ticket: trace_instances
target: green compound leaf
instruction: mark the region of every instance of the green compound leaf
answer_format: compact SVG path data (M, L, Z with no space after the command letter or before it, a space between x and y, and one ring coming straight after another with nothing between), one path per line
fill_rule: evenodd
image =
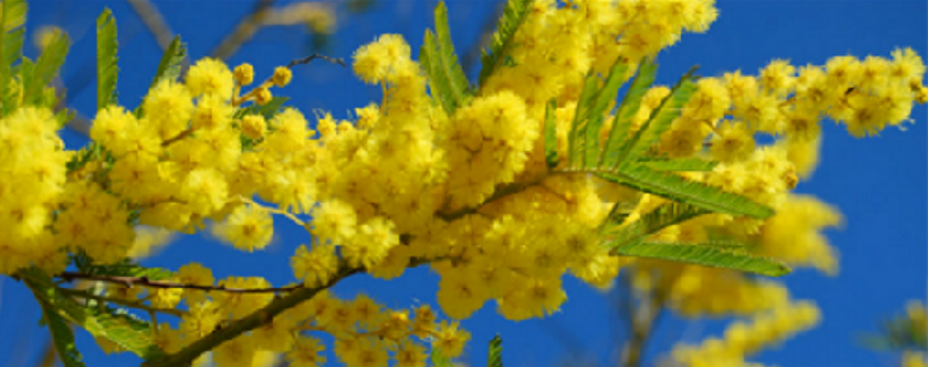
M449 358L448 358L442 353L440 349L433 347L430 356L430 360L433 367L454 367L454 365Z
M618 151L616 160L611 167L615 167L628 161L635 160L660 139L660 135L670 128L672 122L679 116L682 109L695 92L696 88L695 84L691 82L692 74L697 69L694 67L680 79L678 83L672 88L671 92L650 115L649 119L636 131L634 135L622 144Z
M498 23L489 50L483 50L481 58L481 70L479 74L479 85L483 86L488 78L500 67L504 65L512 48L514 47L514 37L519 28L524 22L530 13L533 0L510 0L506 6L501 18Z
M86 365L82 362L82 357L76 347L73 332L66 319L59 314L59 310L52 301L55 297L55 293L53 288L43 288L35 285L27 281L27 283L37 299L42 310L42 319L44 323L49 329L53 343L56 349L59 359L65 367L82 367Z
M35 104L42 100L45 89L51 82L64 62L69 49L70 43L66 34L59 30L55 30L52 36L52 41L49 43L35 62L33 80L29 88L25 90L24 100L24 104Z
M166 269L154 267L144 267L130 259L126 258L121 261L114 264L102 265L94 264L85 266L80 272L91 275L111 276L128 277L146 277L152 280L161 280L169 278L173 276L173 272Z
M557 149L557 126L556 115L557 101L553 99L546 104L545 119L545 155L547 167L551 169L555 168L559 163L559 159Z
M435 34L427 30L425 36L424 43L420 51L420 60L429 77L429 85L434 98L438 99L448 115L452 115L456 109L466 105L471 97L470 86L456 55L450 33L448 24L447 9L444 3L440 2L435 10Z
M143 321L126 314L121 314L115 309L97 304L82 305L66 295L56 288L51 278L42 271L32 268L22 273L26 282L40 300L54 306L57 312L66 319L82 327L96 337L106 338L124 349L134 353L147 360L161 358L165 354L154 344L154 336L148 322Z
M115 20L110 9L106 8L99 16L96 23L97 45L97 107L98 111L110 105L114 105L118 104L116 87L119 69L117 65L118 58L117 53L118 46L117 35L117 29Z
M19 91L17 87L11 87L10 82L13 76L12 67L13 63L22 58L22 49L24 41L24 25L28 8L25 0L4 0L0 9L0 28L2 28L2 41L0 43L0 77L0 111L3 117L11 113L19 104Z
M598 91L593 104L587 111L585 118L588 119L585 136L586 142L585 167L597 167L601 155L599 143L600 130L605 119L604 115L611 102L615 101L618 93L619 88L623 85L628 68L628 64L623 60L619 59L614 64L602 87Z
M654 159L647 158L643 159L639 159L638 162L652 169L660 171L677 172L688 172L701 171L699 172L711 171L717 164L717 162L707 160L699 158L662 159Z
M276 96L263 105L252 104L247 107L239 109L234 116L235 119L240 119L247 115L260 115L269 121L275 116L283 110L283 106L289 99L289 97Z
M644 59L640 63L636 74L612 121L612 127L603 152L601 166L608 167L614 167L618 159L620 146L627 140L631 127L631 121L640 108L641 103L643 98L655 80L658 65L649 59Z
M640 163L627 163L614 172L599 173L599 176L609 181L624 185L640 191L664 197L674 201L688 204L715 212L733 215L743 215L755 218L762 219L772 216L774 212L772 208L752 201L744 197L723 191L717 188L698 182L686 180L679 176L654 170Z
M586 77L584 86L578 99L574 115L568 135L568 152L569 166L572 168L578 168L582 167L583 160L586 149L586 133L588 121L585 117L589 108L595 101L599 80L595 75L590 74Z
M614 236L614 240L610 242L611 246L619 247L644 241L647 237L669 226L678 224L701 215L711 213L710 211L687 204L671 202L660 206L644 215L638 220L632 223L619 227L623 223L614 223L614 225L605 229L605 234Z
M614 252L619 255L665 260L698 265L702 266L729 269L776 277L784 275L790 272L790 268L781 262L769 258L752 255L742 251L734 251L718 246L710 246L695 244L662 243L652 242L640 242L614 248Z
M502 358L502 341L498 334L490 341L489 345L488 360L487 367L503 367Z
M178 34L173 40L164 53L160 61L155 75L149 88L150 89L154 88L157 84L163 80L168 80L175 81L180 76L183 62L187 55L187 50L185 45Z

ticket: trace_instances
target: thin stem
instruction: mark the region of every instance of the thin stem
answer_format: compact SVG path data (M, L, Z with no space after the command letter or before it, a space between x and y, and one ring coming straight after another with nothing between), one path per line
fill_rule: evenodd
M209 291L220 291L234 293L259 293L282 292L292 292L303 288L303 285L298 285L286 287L268 288L233 288L222 286L209 286L161 281L152 280L146 277L116 276L110 276L91 274L87 274L76 272L64 272L57 276L68 281L76 279L81 279L99 281L120 284L129 287L138 285L153 288L162 288L193 289Z
M148 306L136 301L132 301L115 298L91 294L87 292L64 288L58 288L58 290L65 294L75 297L97 300L97 301L113 303L127 307L143 310L149 312L150 314L159 313L169 314L180 317L186 314L184 311L173 309L156 308Z
M250 13L245 16L231 33L226 36L211 54L211 57L219 59L226 59L230 57L247 41L258 31L266 19L271 13L272 7L274 0L259 0L255 5Z
M188 365L200 355L217 347L223 343L251 330L255 329L271 321L277 315L310 299L320 292L334 285L339 281L351 275L362 272L362 268L348 266L346 262L342 262L337 273L329 282L322 286L310 288L300 288L285 296L275 300L263 308L256 311L247 316L209 334L177 352L159 360L143 363L141 367L163 367Z
M631 328L631 335L624 348L623 353L623 361L622 366L627 367L637 367L641 366L646 347L651 337L662 312L663 308L664 297L659 293L650 295L639 303L638 307L631 311L632 313L630 322Z
M172 144L189 136L194 132L194 128L188 128L177 135L162 142L162 147L166 147Z
M307 224L305 222L293 214L285 210L273 208L268 207L257 203L250 199L243 196L238 196L236 199L244 203L248 203L253 205L257 207L262 210L277 214L282 215L286 217L295 223L302 227L303 227Z

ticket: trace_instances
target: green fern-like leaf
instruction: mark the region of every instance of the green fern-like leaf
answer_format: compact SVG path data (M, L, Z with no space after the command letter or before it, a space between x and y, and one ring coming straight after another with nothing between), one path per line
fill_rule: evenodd
M449 358L448 358L442 353L440 349L433 347L430 356L430 360L433 367L454 367L454 365Z
M271 119L283 110L283 106L289 99L289 97L280 96L276 96L263 105L252 104L247 107L239 109L234 116L235 119L239 119L246 115L261 115L267 120Z
M118 46L116 22L110 9L106 8L100 15L97 20L96 26L97 44L97 107L98 111L103 109L109 105L113 105L118 104L116 87L119 69L117 65L118 58L117 53Z
M435 7L435 34L426 29L424 42L419 57L423 67L429 76L429 86L433 95L449 115L453 114L455 110L466 105L470 99L472 91L454 49L454 44L451 40L451 31L448 26L448 9L442 1Z
M699 158L682 158L678 159L639 159L639 163L640 163L652 169L660 171L677 172L711 171L717 164L717 162L707 160Z
M25 0L3 0L2 5L2 13L0 13L0 29L2 29L2 40L0 44L0 78L0 111L4 117L12 112L18 105L17 95L18 91L9 86L13 76L12 69L13 63L21 59L24 40L24 25L28 8Z
M175 80L180 76L183 62L187 55L186 45L182 42L180 36L176 36L165 51L160 61L155 75L149 89L154 88L161 80Z
M488 360L487 367L503 367L502 356L502 341L498 334L490 341L489 345Z
M466 105L471 97L470 85L458 61L451 37L448 22L447 9L444 2L440 2L435 10L435 34L427 30L425 36L424 44L420 51L420 60L423 67L429 75L429 85L433 96L439 100L442 106L449 115L453 114L456 109Z
M29 88L25 90L24 99L24 104L37 104L43 97L43 93L57 73L64 62L70 45L67 35L63 31L56 30L52 37L52 41L44 48L42 53L35 61L33 80Z
M22 272L24 279L40 300L54 306L57 312L66 319L82 327L96 337L102 337L110 340L124 349L134 353L147 360L161 358L165 354L154 344L153 335L148 323L125 314L120 314L114 309L109 307L85 306L78 303L57 289L49 276L41 271L33 268Z
M557 126L556 115L557 101L553 99L546 104L545 119L545 151L546 163L548 168L553 168L557 166L559 162L559 159L557 149Z
M127 277L146 277L152 280L160 280L169 278L174 275L170 270L154 267L144 267L128 258L114 264L100 265L96 264L83 266L82 273L93 275Z
M773 259L752 255L742 251L733 251L717 246L707 246L695 244L660 243L648 242L641 242L613 248L614 252L619 255L665 260L704 266L729 269L776 277L784 275L790 272L790 268L784 264Z
M504 65L512 48L514 47L514 37L518 30L530 13L533 0L510 0L507 4L499 21L490 46L488 50L484 50L481 57L481 70L479 74L479 85L483 86L488 78L500 67Z
M631 127L631 121L640 108L641 101L656 78L657 64L649 59L643 59L639 65L637 72L616 113L611 124L610 134L607 140L601 159L600 167L614 167L619 157L619 148L628 138Z
M644 192L664 197L674 201L688 204L715 212L733 215L744 215L760 219L768 218L775 213L770 207L754 202L748 199L699 182L688 181L679 176L654 170L639 163L627 163L615 172L599 173L600 177Z
M568 133L568 153L569 167L574 168L581 168L584 161L584 153L586 150L586 132L589 120L586 117L591 105L595 103L596 94L598 89L599 78L591 73L586 76L584 87L578 99L570 130Z
M619 166L628 161L635 160L660 139L660 135L670 128L671 124L680 114L682 108L694 94L696 87L691 81L691 77L696 68L694 67L680 79L678 83L673 87L670 93L651 114L648 120L637 130L633 136L624 142L618 150L617 158L612 167Z
M586 141L585 146L586 151L585 158L585 167L597 167L601 155L599 143L600 130L605 119L606 110L612 102L616 100L619 88L623 85L628 68L628 64L623 59L619 59L614 64L604 82L603 86L598 91L593 104L589 109L586 117L588 120L585 137Z
M700 215L711 213L710 211L687 204L671 202L660 206L644 215L638 220L632 223L622 226L617 226L623 223L617 223L613 226L605 228L605 234L614 238L611 242L611 246L619 247L644 241L647 237L669 226L679 224Z
M54 288L43 288L31 282L27 281L26 283L37 299L42 311L42 318L45 324L48 328L59 359L65 367L82 367L86 365L82 362L82 357L77 349L74 338L73 332L66 319L59 313L59 309L52 301L55 297Z

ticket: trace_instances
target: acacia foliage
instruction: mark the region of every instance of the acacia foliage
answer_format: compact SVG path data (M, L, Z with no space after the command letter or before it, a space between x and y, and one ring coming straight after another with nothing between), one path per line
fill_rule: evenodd
M55 133L72 115L65 110L54 112L58 96L49 84L66 56L67 37L57 34L34 63L20 55L26 3L3 1L0 83L1 170L15 179L0 183L2 213L14 225L5 228L0 272L24 281L36 295L63 362L70 367L81 364L69 323L88 329L106 350L134 352L153 366L187 365L212 351L211 360L219 366L249 365L266 354L282 353L292 365L313 366L327 362L319 333L333 335L336 358L350 366L425 365L427 342L433 345L432 364L443 365L461 353L470 335L454 321L440 321L429 305L393 311L369 298L339 299L325 291L343 278L363 273L390 280L410 267L427 265L441 275L437 299L448 319L464 319L493 299L503 317L520 320L554 313L567 298L560 281L566 273L596 286L608 286L625 267L637 288L660 294L667 306L685 315L765 313L754 325L784 324L776 332L750 340L727 338L724 353L683 347L674 357L683 364L736 362L766 344L818 321L815 306L790 301L783 285L743 274L783 275L794 265L834 271L834 252L818 232L839 222L837 211L815 200L790 193L815 164L820 119L827 117L845 124L852 135L864 136L905 121L914 103L928 100L922 60L909 49L893 51L893 59L836 57L824 65L799 68L777 59L755 76L728 73L720 77L699 77L693 69L672 86L655 85L658 51L676 42L683 31L704 32L717 15L712 1L570 2L513 0L504 11L476 84L467 80L454 51L445 5L436 7L434 33L428 30L416 61L408 44L399 35L385 35L355 52L351 66L361 80L383 86L383 100L356 110L357 120L337 120L327 113L312 130L303 114L271 91L291 83L291 68L318 57L292 62L257 84L250 64L231 68L218 59L201 59L181 76L185 47L177 37L161 60L144 101L133 109L118 104L116 86L119 69L115 18L106 10L97 21L98 108L90 134L93 142L79 151L65 150ZM272 239L275 219L292 221L307 229L306 243L297 247L290 261L296 283L275 288L261 277L214 279L208 264L190 263L178 269L142 268L131 259L172 232L192 233L206 229L242 251L261 251ZM67 287L53 279L92 281L95 287ZM500 365L500 341L491 342L491 364ZM180 318L178 324L156 323L156 313ZM776 143L759 147L755 135L774 135Z

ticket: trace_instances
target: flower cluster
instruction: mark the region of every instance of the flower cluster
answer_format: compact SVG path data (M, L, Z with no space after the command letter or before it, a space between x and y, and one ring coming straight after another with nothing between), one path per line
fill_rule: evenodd
M723 339L709 338L697 347L683 345L674 347L670 357L676 365L685 366L755 366L744 362L745 357L761 350L766 346L774 344L800 331L810 328L820 321L820 310L812 304L807 302L799 302L775 310L769 313L757 316L750 324L735 322L726 329Z
M618 1L572 1L565 5L536 0L512 40L517 47L452 111L435 102L436 88L399 35L384 35L355 52L353 68L360 79L383 88L381 103L356 109L356 119L340 120L322 113L313 129L298 108L282 107L270 90L292 82L291 67L278 67L271 77L243 93L255 80L255 71L248 63L232 68L210 57L196 62L182 81L160 79L135 111L111 104L96 113L90 135L95 144L78 153L66 151L55 135L56 121L47 109L22 108L0 120L0 172L14 180L0 182L0 218L11 224L0 229L0 273L13 274L32 265L56 275L68 265L68 253L82 253L99 265L115 264L149 246L151 228L190 233L209 228L214 235L242 251L259 251L272 243L275 214L297 223L308 233L289 260L298 288L324 291L216 348L211 358L219 367L248 366L262 353L283 353L294 367L324 364L324 345L314 332L332 335L336 356L348 366L425 365L425 347L412 337L441 348L446 356L458 356L470 335L454 322L439 322L428 305L411 310L389 310L363 295L346 301L324 292L349 270L388 280L402 275L409 266L427 264L441 276L437 298L442 311L453 319L465 319L492 299L503 316L514 321L550 315L568 298L561 283L566 273L597 287L608 287L623 268L629 268L635 288L659 294L665 305L687 316L765 313L753 325L733 324L723 340L709 340L700 348L681 347L672 358L689 365L736 364L765 344L811 326L820 318L814 305L792 302L783 284L759 280L735 271L616 256L599 229L618 207L631 208L620 228L631 225L669 201L656 195L641 193L585 171L565 169L570 130L590 76L605 76L619 62L629 67L618 78L626 82L642 62L678 40L683 31L704 32L717 15L712 0ZM821 202L790 193L816 166L821 119L830 118L845 125L853 136L866 136L905 122L915 102L928 103L928 91L921 81L926 66L911 49L893 51L893 59L837 57L820 66L797 67L776 59L754 76L734 72L698 80L694 93L651 150L657 157L706 159L718 162L711 170L676 173L683 179L736 194L777 210L777 215L762 220L713 212L672 225L648 237L649 241L697 245L722 235L752 245L740 250L834 273L838 260L820 230L841 223L838 211ZM107 296L131 305L174 311L184 301L180 327L156 326L156 346L171 354L237 320L253 316L274 300L273 292L243 291L271 288L266 279L231 277L216 282L209 268L195 263L180 268L167 280L200 287L109 287ZM673 91L668 87L653 86L631 113L629 136L640 132ZM556 133L559 162L548 162L545 134L547 106L552 99ZM609 137L614 126L605 124L588 136ZM772 135L776 143L761 145L754 137ZM612 105L599 117L612 122Z

